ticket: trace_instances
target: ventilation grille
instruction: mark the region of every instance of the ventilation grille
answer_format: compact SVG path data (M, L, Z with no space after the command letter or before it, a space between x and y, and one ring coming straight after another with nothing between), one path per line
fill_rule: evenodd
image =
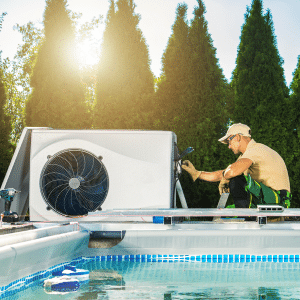
M49 158L42 171L40 181L40 186L43 197L49 207L58 213L67 216L78 216L85 215L90 212L100 209L107 195L109 186L109 178L105 167L100 158L87 151L80 149L66 149Z

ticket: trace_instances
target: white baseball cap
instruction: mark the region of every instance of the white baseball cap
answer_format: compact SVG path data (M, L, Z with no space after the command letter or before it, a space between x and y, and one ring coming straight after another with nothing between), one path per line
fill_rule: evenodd
M225 136L218 140L219 141L222 143L226 144L226 140L231 136L233 135L240 134L244 136L251 137L251 130L249 126L240 123L236 123L236 124L231 125L228 130Z

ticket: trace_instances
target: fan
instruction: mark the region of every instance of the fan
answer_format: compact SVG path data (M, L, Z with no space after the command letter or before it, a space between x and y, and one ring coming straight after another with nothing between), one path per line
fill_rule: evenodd
M42 171L40 179L40 188L44 199L48 205L48 209L52 209L58 213L67 216L78 216L87 215L90 211L100 210L102 205L106 198L109 186L109 178L105 167L102 161L102 157L98 158L93 154L85 150L79 149L67 149L50 156Z

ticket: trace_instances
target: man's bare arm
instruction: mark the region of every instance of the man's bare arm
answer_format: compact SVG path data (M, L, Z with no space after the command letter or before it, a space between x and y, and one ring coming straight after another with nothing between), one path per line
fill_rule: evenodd
M224 170L217 170L219 171L209 172L201 171L201 172L198 178L205 181L213 182L217 182L221 180L223 175L222 174Z
M228 179L240 175L245 171L252 165L252 161L249 159L245 158L241 158L241 159L230 165L224 170L220 170L212 172L198 171L195 168L189 161L184 161L182 167L185 170L191 174L194 181L198 178L205 181L213 182L217 182L222 180L223 178Z
M233 177L235 177L242 174L251 166L253 162L250 159L246 158L242 158L227 167L224 173L224 177L225 179L229 179Z

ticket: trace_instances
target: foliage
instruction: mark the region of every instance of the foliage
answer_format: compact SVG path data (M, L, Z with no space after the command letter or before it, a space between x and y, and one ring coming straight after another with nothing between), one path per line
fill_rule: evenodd
M177 135L179 149L183 150L190 145L196 150L187 158L195 164L197 169L212 171L225 168L233 159L230 152L222 145L218 141L225 130L225 125L228 120L228 113L226 109L230 102L229 87L223 75L216 56L216 52L207 28L207 23L204 16L205 8L202 1L198 1L199 6L194 9L194 17L190 26L186 19L187 6L183 4L178 5L175 22L173 26L173 30L163 57L163 78L158 86L157 96L159 109L163 112L160 117L159 129L174 131ZM191 179L184 172L181 181L189 207L215 207L219 198L216 184L203 182L195 183L191 188Z
M97 78L97 102L95 106L94 116L94 127L98 128L115 129L144 129L148 127L142 120L149 112L149 102L152 98L154 91L154 81L152 73L150 70L150 63L147 45L141 31L138 27L139 17L134 11L135 5L132 0L118 0L117 3L111 0L106 22L106 27L104 32Z
M285 110L284 109L285 102L288 97L288 90L285 83L283 68L282 67L283 61L279 55L275 38L272 17L270 11L263 15L262 0L253 0L252 5L245 16L245 23L242 28L242 30L236 63L236 67L234 71L232 84L235 90L235 108L233 117L234 121L244 123L251 127L253 135L262 142L268 142L269 145L276 148L276 138L271 140L270 135L274 135L274 130L280 130L278 124L282 124L282 114Z
M4 17L7 13L5 12L1 14L0 19L0 32L2 28L2 25Z
M291 97L290 95L291 101L291 111L290 109L291 116L290 118L291 124L293 128L295 136L299 137L300 139L300 56L298 56L298 59L297 66L293 74L293 79L290 87L291 91Z
M293 128L289 123L291 102L290 104L288 89L286 85L282 66L283 62L278 52L271 13L268 9L265 15L263 13L262 0L253 0L251 8L247 10L240 40L236 65L233 75L232 85L235 92L234 112L232 119L236 122L244 123L250 126L253 138L258 142L264 143L274 149L282 156L286 163L288 170L293 169L293 155L290 150L289 146L293 135ZM299 206L300 202L295 196L293 206ZM295 184L292 175L291 179L292 185L292 193L294 188L298 189Z
M10 136L11 142L15 145L17 142L24 127L24 114L25 102L31 92L30 81L30 76L37 54L40 43L43 38L43 34L42 30L35 27L33 23L29 22L28 24L21 26L17 23L14 29L19 31L22 35L22 39L23 43L19 45L13 61L7 58L2 61L1 65L3 72L3 80L6 88L7 98L5 109L6 114L10 116L12 125L12 130Z
M1 51L0 53L0 182L2 182L4 178L12 156L13 148L10 142L9 143L10 137L9 139L11 128L10 117L5 113L6 99L7 99L4 81L3 70L3 63L1 57ZM0 32L2 28L3 17L7 14L6 13L2 13L0 20Z
M23 129L23 113L24 103L23 99L24 94L23 90L17 88L19 70L18 66L15 62L11 61L7 58L0 62L0 68L2 71L2 81L6 91L6 100L3 107L6 115L10 116L11 128L10 136L9 137L9 141L15 146Z
M12 156L12 152L13 150L12 146L9 141L9 137L11 129L10 117L5 113L6 95L5 88L3 80L3 73L1 67L0 69L0 159L0 182L2 182L6 173L8 167Z
M22 36L22 44L18 46L17 52L14 58L19 64L19 68L22 76L28 79L32 72L33 67L37 57L40 45L44 39L44 34L43 30L39 28L32 22L29 22L21 27L18 23L14 26L14 30L17 30ZM30 87L28 83L27 86L22 86L28 91L26 92L30 91Z
M81 16L81 14L73 17L76 24L76 44L78 49L79 49L77 54L82 57L86 59L87 53L80 53L80 46L83 45L83 47L89 47L89 52L100 57L99 50L100 39L95 38L94 32L99 26L102 22L103 17L100 15L98 18L94 17L90 22L86 22L80 25L78 21ZM79 61L81 81L83 83L85 92L85 101L87 105L89 113L91 116L91 121L93 118L94 107L96 102L96 94L97 72L97 65L84 64L80 65L80 56Z
M44 30L36 24L30 22L22 26L18 24L14 25L14 30L17 30L22 36L22 44L19 45L14 60L5 59L2 64L4 72L4 79L8 96L6 107L6 113L11 116L11 121L13 125L11 135L11 140L13 144L16 144L24 127L24 113L25 103L32 92L32 89L30 85L30 78L38 55L39 49L44 39ZM80 68L81 81L83 82L85 94L85 100L88 105L88 108L91 113L95 100L95 67ZM101 22L102 16L96 18L77 27L76 45L91 39L91 33ZM80 14L72 17L75 23L81 16Z
M162 58L163 72L160 83L159 83L157 92L158 108L161 113L160 120L160 127L165 130L171 130L179 134L182 124L182 118L184 118L184 111L185 101L184 96L188 88L189 64L191 50L188 39L189 29L186 18L187 8L187 4L182 4L177 6L176 19L174 24L172 27L172 33L168 41L167 47Z
M31 84L33 90L26 104L26 126L35 126L61 128L89 128L91 124L84 96L85 91L80 79L80 71L76 60L75 49L75 29L66 4L66 0L47 0L44 15L44 26L45 38L39 49L38 54L31 78Z
M291 181L291 188L293 196L293 204L298 207L300 207L300 189L299 185L300 179L300 147L299 149L300 141L300 56L298 56L298 61L297 66L293 74L293 79L290 87L291 91L290 100L291 100L288 107L289 113L289 117L286 121L289 126L289 131L291 134L287 137L289 138L288 143L288 168Z

